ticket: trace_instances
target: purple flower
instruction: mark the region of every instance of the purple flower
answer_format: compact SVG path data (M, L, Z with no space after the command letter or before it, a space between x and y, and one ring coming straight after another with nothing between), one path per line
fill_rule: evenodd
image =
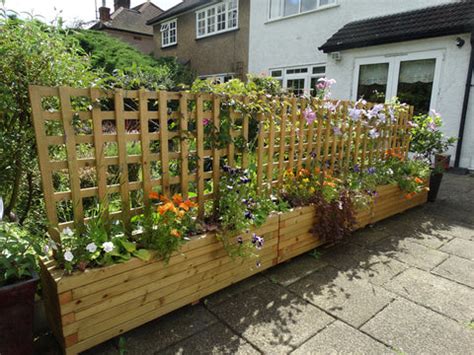
M430 122L427 126L429 130L434 131L436 131L438 127L437 126L434 122Z
M386 115L383 113L379 113L378 116L380 122L382 123L386 123Z
M333 127L333 129L334 135L339 136L343 135L342 134L341 129L338 127L337 126Z
M354 121L358 121L360 119L361 115L361 110L355 107L349 110L349 117Z
M354 172L359 173L360 171L360 166L359 164L355 164L353 168Z
M308 125L313 123L314 122L316 118L316 113L309 107L304 110L303 115Z
M240 235L238 238L237 236L237 243L239 244L243 244L243 239Z
M205 118L204 120L203 118L203 125L206 126L210 123L210 119Z
M253 219L253 215L250 211L246 210L244 214L244 217L247 219Z
M370 138L374 139L379 137L380 135L376 128L372 128L374 129L369 130L368 134Z
M262 238L254 233L252 235L252 239L251 243L255 245L256 249L260 250L263 246L264 242L263 236Z
M367 173L370 175L371 175L375 174L376 170L376 168L374 167L370 167L367 169Z

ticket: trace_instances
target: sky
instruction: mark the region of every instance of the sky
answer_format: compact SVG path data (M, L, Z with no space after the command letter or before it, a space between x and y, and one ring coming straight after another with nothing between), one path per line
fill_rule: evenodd
M95 19L95 2L99 6L101 6L103 0L5 0L5 8L13 10L17 12L23 12L32 13L43 17L43 21L48 22L52 21L59 13L68 25L76 22L79 20L86 21L91 21ZM180 0L152 0L153 3L165 10L182 1ZM131 0L131 7L141 4L147 0ZM113 6L114 0L106 0L106 5L113 10Z

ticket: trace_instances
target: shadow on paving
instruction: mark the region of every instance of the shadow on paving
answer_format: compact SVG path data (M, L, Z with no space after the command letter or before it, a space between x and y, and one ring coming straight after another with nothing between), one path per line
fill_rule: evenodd
M377 349L377 353L399 351L396 344L383 343L355 329L362 328L378 314L397 302L398 296L381 286L412 266L422 270L430 271L445 261L449 255L438 250L455 237L474 241L474 218L472 211L474 196L474 178L446 175L437 202L427 204L393 217L357 232L343 243L327 248L319 248L316 253L303 255L209 296L198 305L185 307L123 335L127 354L182 353L289 353L303 345L323 352L331 350L343 353L358 350L368 353ZM116 354L119 349L119 337L86 352L89 354ZM57 346L42 347L41 354L56 353ZM318 337L333 348L317 348ZM333 330L350 328L346 336ZM360 344L361 349L354 349L354 344Z

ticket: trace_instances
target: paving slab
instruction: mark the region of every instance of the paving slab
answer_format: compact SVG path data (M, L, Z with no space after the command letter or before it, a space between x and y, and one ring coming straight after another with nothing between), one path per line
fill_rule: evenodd
M349 237L348 241L363 247L368 247L379 242L384 239L390 236L389 229L385 227L376 224L371 226L367 226L367 227L356 231L353 235Z
M322 256L321 260L332 266L341 270L351 270L355 268L361 267L368 262L367 261L373 253L365 248L353 243L342 243L329 248L328 248Z
M404 235L391 237L383 241L379 244L377 244L376 249L386 256L395 258L410 265L426 270L430 270L442 263L442 262L450 256L445 253L427 247L415 242L404 240Z
M285 286L287 286L316 271L327 265L327 263L321 260L307 254L305 254L282 264L276 266L264 272L264 274L271 282L275 282Z
M246 341L234 333L227 327L221 323L217 323L194 335L164 350L158 352L155 354L239 354L261 354L256 350Z
M474 317L474 291L467 287L418 269L410 268L386 283L385 287L391 291L438 312L464 323L469 323Z
M219 304L210 306L210 310L226 323L236 332L260 350L266 353L279 354L291 351L334 320L333 318L302 299L289 292L280 286L269 282L265 282Z
M244 291L252 288L268 280L260 274L256 274L256 275L227 287L215 293L208 296L203 300L204 304L208 305L212 305L220 303L230 298L231 298Z
M328 266L315 273L310 275L291 285L289 289L315 305L323 309L338 318L343 320L357 328L386 306L393 298L391 294L383 289L364 280L359 280L351 278L333 267Z
M363 326L361 330L395 349L398 353L415 354L472 354L472 349L474 349L474 332L465 325L459 323L416 304L405 300L399 299L392 303Z
M474 241L472 241L456 238L451 241L442 247L440 250L457 256L471 260L474 260Z
M449 258L437 267L432 271L435 274L440 275L447 278L471 287L474 288L474 262L461 258L454 256L450 256Z
M333 355L342 354L356 354L365 355L394 354L391 350L379 342L359 331L340 321L336 321L328 326L305 343L300 347L290 354L295 355L318 354L329 354Z
M124 334L123 336L126 346L127 354L134 355L152 354L163 349L200 331L215 323L217 320L210 312L201 305L195 305L182 308L147 324ZM99 355L102 352L94 352Z

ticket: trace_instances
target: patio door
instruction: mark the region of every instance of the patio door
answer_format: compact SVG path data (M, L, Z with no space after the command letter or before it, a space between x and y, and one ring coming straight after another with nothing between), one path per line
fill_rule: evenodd
M353 99L358 99L362 97L368 101L381 103L389 101L396 96L403 102L413 105L416 113L427 113L431 108L435 109L439 83L440 69L443 56L441 51L432 51L393 56L356 59L355 75L355 79L353 90Z

